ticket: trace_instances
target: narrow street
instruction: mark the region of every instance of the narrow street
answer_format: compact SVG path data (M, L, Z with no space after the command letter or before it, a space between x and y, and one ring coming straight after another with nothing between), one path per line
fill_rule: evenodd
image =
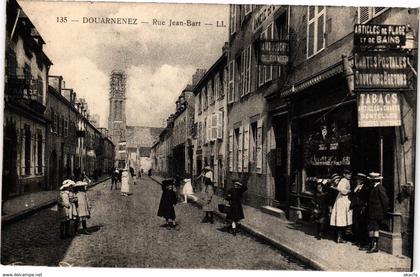
M160 185L147 177L142 177L132 189L133 194L128 197L120 196L120 191L110 191L110 180L89 190L89 197L92 208L92 218L87 222L92 235L80 235L71 239L59 240L59 230L56 218L56 207L44 210L13 224L3 227L1 235L2 241L1 263L5 265L13 263L32 265L58 266L62 261L74 266L91 267L190 268L253 269L304 270L309 268L301 264L268 245L258 241L242 232L235 237L230 234L216 230L225 224L217 220L214 224L204 224L200 223L203 214L201 210L191 204L177 204L176 209L179 230L170 230L160 227L165 221L156 216L161 193Z

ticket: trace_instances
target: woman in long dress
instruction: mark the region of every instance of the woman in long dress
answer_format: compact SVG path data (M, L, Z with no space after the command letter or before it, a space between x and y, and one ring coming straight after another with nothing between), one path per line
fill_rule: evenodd
M350 171L345 170L343 173L343 178L341 178L336 187L331 187L338 191L338 194L331 213L330 224L331 226L335 226L337 229L337 238L336 243L343 243L342 235L346 227L352 225L352 211L350 208L351 203L349 199L348 195L351 191L350 181L351 175Z
M183 196L184 194L184 202L182 203L187 203L187 199L188 195L192 195L193 193L193 187L192 189L191 179L184 179L184 185L182 191Z
M176 218L174 206L175 206L177 202L177 198L175 190L174 179L167 179L162 181L161 188L162 186L162 195L160 201L157 216L165 218L166 222L163 226L168 228L167 229L175 228L176 224L175 220Z
M130 175L127 169L124 169L122 173L121 180L121 195L124 196L128 196L128 195L130 191L130 187L129 183Z
M203 218L202 223L206 223L209 222L212 224L214 223L214 219L213 214L216 208L216 202L214 196L213 171L212 173L210 166L206 166L205 168L206 172L204 176L204 183L205 187L204 192L204 201L203 210L205 213L205 217Z
M240 181L235 179L231 181L235 184L233 186L228 192L226 199L228 201L229 201L230 206L230 210L227 214L227 215L226 219L231 222L231 229L230 229L233 235L236 236L236 229L237 225L240 220L244 219L244 214L241 202L243 193L247 190L247 186L239 182Z

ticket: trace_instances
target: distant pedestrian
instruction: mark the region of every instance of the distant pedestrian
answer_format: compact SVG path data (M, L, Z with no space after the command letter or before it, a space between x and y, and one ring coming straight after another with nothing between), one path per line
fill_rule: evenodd
M232 179L233 185L233 187L229 190L226 199L228 202L229 200L230 208L227 214L226 219L231 222L231 228L230 230L235 237L237 232L236 228L239 221L245 218L241 202L243 193L247 190L247 186L239 182L239 180L235 179L233 181Z
M316 237L319 241L321 239L325 230L325 225L327 221L329 209L328 208L328 194L324 190L324 186L327 180L319 179L317 183L317 186L313 200L313 207L312 214L313 220L316 225L316 230L317 232Z
M138 179L140 179L142 174L141 170L139 170L138 173Z
M90 218L90 208L88 199L87 194L87 185L89 185L85 182L78 181L74 186L75 192L77 199L77 210L78 218L76 222L75 221L75 226L76 232L78 232L78 228L81 220L83 230L82 233L87 235L91 235L90 234L87 229L86 220Z
M157 216L165 218L166 222L163 226L169 229L176 227L176 218L174 206L177 204L177 200L174 183L174 179L167 179L162 181L161 188L162 186L162 195L160 201Z
M130 191L130 186L129 181L130 175L127 169L124 169L122 173L121 182L121 195L124 196L128 196Z
M148 171L148 175L149 177L152 176L152 169L151 167Z
M216 201L214 197L213 173L210 167L206 165L205 169L204 180L205 189L204 187L204 199L203 211L205 212L205 216L201 222L204 223L210 222L212 224L214 223L214 219L213 214L216 208Z
M117 182L118 184L118 178L119 174L118 170L116 170L112 173L111 178L111 191L113 188L115 184L115 190L119 189L118 188Z
M132 183L132 185L136 185L136 181L134 177L135 177L135 171L133 167L131 165L129 168L130 177L129 175L130 186Z
M370 242L370 246L367 253L373 253L378 252L379 229L382 222L385 218L385 214L389 207L389 199L384 188L381 184L382 177L380 173L373 172L369 173L368 177L372 182L372 188L369 195L368 210L368 227Z
M330 223L331 226L335 226L337 234L336 241L338 243L344 243L343 235L347 227L352 225L352 211L350 208L350 201L348 196L351 191L350 180L351 176L351 172L348 170L343 170L343 177L339 177L334 180L339 180L337 186L332 186L332 188L338 191L338 194L331 212Z
M120 168L119 171L118 178L118 180L121 184L122 181L122 177L123 169Z
M63 182L60 188L58 203L58 216L60 223L60 238L64 239L70 236L71 231L70 230L70 221L76 219L77 215L76 206L74 203L78 200L71 188L75 185L74 181L68 179Z
M183 186L182 193L184 197L184 202L182 203L187 203L188 197L188 195L192 195L193 194L193 190L191 182L191 179L187 179L187 178L183 180L184 185Z

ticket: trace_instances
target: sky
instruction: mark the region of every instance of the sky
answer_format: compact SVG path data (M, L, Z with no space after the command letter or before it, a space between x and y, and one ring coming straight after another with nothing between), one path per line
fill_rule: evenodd
M191 80L192 76L197 68L209 68L222 53L222 48L228 37L228 27L216 27L216 21L224 21L224 25L228 26L228 5L203 4L143 3L75 2L37 1L18 0L23 9L38 30L45 41L44 50L53 63L49 75L62 75L67 88L73 88L78 96L86 99L91 114L99 114L101 127L107 127L109 104L109 76L112 69L123 70L127 73L127 92L126 111L127 125L163 127L162 123L175 109L175 102L182 90ZM136 18L138 25L97 24L83 23L86 17ZM188 20L201 22L200 26L190 27L168 26L170 20L184 21ZM165 21L166 25L153 25L153 19ZM67 17L67 23L60 23L61 17Z

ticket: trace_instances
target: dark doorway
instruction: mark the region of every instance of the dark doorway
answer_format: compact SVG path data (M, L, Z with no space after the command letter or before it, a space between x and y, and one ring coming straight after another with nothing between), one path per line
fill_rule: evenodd
M15 195L19 193L19 189L17 186L17 137L15 125L9 123L5 129L4 141L3 150L3 174L2 195L4 201L10 196Z
M285 208L287 199L287 159L288 161L287 152L287 114L279 116L273 117L273 125L276 143L275 155L274 160L275 165L274 166L275 170L274 174L275 182L275 200L279 202L280 208Z
M50 154L49 161L49 165L48 178L49 188L53 190L54 189L56 189L58 184L56 183L58 182L57 177L57 155L55 150Z

